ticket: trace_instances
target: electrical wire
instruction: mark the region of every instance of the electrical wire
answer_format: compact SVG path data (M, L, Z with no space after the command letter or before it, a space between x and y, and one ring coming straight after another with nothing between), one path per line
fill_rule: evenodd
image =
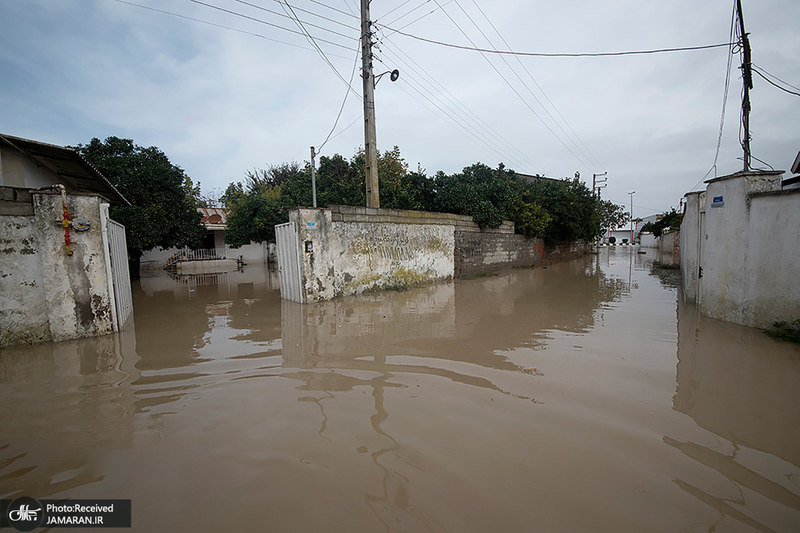
M422 15L410 22L400 27L401 30L406 28L427 17L453 2L453 0L450 0L441 6L438 6L434 9ZM426 0L425 3L421 4L404 15L396 19L389 24L391 25L420 8L432 0Z
M293 19L305 36L308 41L312 44L322 58L335 74L348 88L351 91L359 97L358 93L352 86L352 77L350 82L347 81L333 64L319 45L314 37L307 30L304 23L297 16L292 7L287 1L284 1L285 9L288 9Z
M584 159L582 159L576 154L562 141L562 143L578 161L587 168L592 168L593 164L589 162L589 158L576 141L572 138L544 104L540 100L518 73L509 63L505 56L499 56L503 62L516 77L517 79L534 99L553 122L580 153ZM454 0L456 4L489 44L495 49L497 49L488 37L461 5L458 0ZM544 96L547 96L529 72L528 71L528 76L532 79ZM555 135L557 134L551 130L550 131ZM522 62L517 58L520 63Z
M355 60L348 85L349 89L345 93L343 100L333 126L325 140L320 144L317 153L320 153L325 145L332 137L332 135L337 126L352 88L352 83L356 70L357 70L358 60L360 56L360 46L356 48Z
M555 53L533 52L521 52L509 50L496 50L481 48L474 45L472 46L459 45L426 38L407 33L397 29L392 28L386 25L381 25L388 31L431 44L463 50L502 55L513 55L523 57L607 57L652 54L674 52L704 50L729 46L734 43L721 43L706 45L633 51L605 52L583 53Z
M305 36L305 34L299 31L294 30L247 15L198 0L189 0L190 2L222 12L272 27L286 31L298 35ZM343 48L349 51L350 47L337 43L323 39L317 39L317 41Z
M543 119L523 96L519 92L500 70L495 66L482 51L481 55L512 91L533 114L545 127L581 165L591 168L592 165L588 165L577 156L567 144L563 141L561 137L556 134L547 122ZM442 10L448 18L472 45L476 46L474 42L450 15L447 11ZM439 5L438 0L433 1Z
M775 87L783 91L796 96L800 96L800 92L796 92L792 91L780 86L768 78L765 74L767 72L759 68L755 65L751 64L752 70L766 81ZM796 87L792 86L776 77L774 77L783 83L792 87L796 89ZM797 90L800 91L800 89Z
M516 57L517 61L542 94L547 101L561 119L583 148L585 148L589 158L602 170L606 170L604 166L585 144L548 96L519 57ZM500 38L507 48L511 48L509 44L506 40L503 35L495 26L475 0L471 1ZM580 150L580 146L576 143L576 147ZM568 133L564 132L568 137Z
M451 93L412 58L399 49L398 52L404 55L410 63L398 56L393 60L405 65L403 79L409 86L434 107L432 111L455 128L466 132L466 137L471 137L520 169L526 166L542 168L538 164L498 133L467 106ZM431 108L404 89L404 91L426 107ZM387 53L391 55L395 52L388 48ZM526 161L525 165L520 165L520 159Z
M113 0L119 3L179 18L239 33L256 37L278 43L283 44L305 50L313 51L313 49L303 46L276 39L252 32L212 22L172 12L124 0Z
M341 14L352 17L356 19L361 19L356 15L351 12L349 13L321 2L317 0L308 0L313 3L329 9Z
M413 76L409 76L409 72L416 74L421 81L420 85L426 93L437 99L452 112L464 118L467 122L471 122L470 129L486 134L485 144L490 145L495 152L502 153L493 142L487 138L491 137L497 141L501 147L507 147L529 166L538 167L540 166L512 143L504 138L485 121L480 118L472 109L461 101L454 95L432 75L401 49L394 50L388 47L387 52L392 55L395 51L406 58L397 56L396 60L405 65L403 80L410 79L417 81ZM423 87L427 83L431 89ZM387 37L387 42L391 41Z
M293 6L293 9L333 23L342 26L347 29L357 32L357 28L323 15L318 14L308 10ZM235 0L236 2L270 13L275 14L279 16L286 17L286 15L243 0ZM329 31L329 30L306 22L307 25ZM280 0L272 0L280 5L284 2ZM351 35L345 35L345 37L351 38Z

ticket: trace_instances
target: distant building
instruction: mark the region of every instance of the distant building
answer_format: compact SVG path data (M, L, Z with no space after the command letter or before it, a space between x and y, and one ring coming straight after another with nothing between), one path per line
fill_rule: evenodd
M205 232L202 238L201 248L197 250L191 250L187 248L170 248L166 249L156 248L144 252L141 259L140 266L141 270L157 270L166 266L176 259L181 260L188 258L192 260L202 260L238 259L247 264L267 264L274 259L274 243L252 243L236 248L229 247L225 242L225 236L227 229L227 209L200 207L196 210L202 214L201 222L204 226Z

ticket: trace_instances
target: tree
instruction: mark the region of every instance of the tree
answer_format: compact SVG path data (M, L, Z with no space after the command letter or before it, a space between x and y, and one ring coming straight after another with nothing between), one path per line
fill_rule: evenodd
M200 202L200 186L194 184L181 168L171 163L165 154L155 146L147 148L136 145L129 139L122 139L112 136L103 141L93 138L88 145L77 145L76 150L109 180L130 202L131 206L111 206L111 216L126 227L126 233L131 272L134 277L138 277L140 259L143 251L158 247L164 248L190 246L195 247L200 245L204 229L200 221L201 215L196 209Z
M614 203L610 201L602 200L598 198L597 207L599 215L599 227L600 233L596 236L603 236L606 232L612 228L618 228L630 221L630 215L625 211L623 206Z
M664 213L661 219L654 222L649 222L644 224L639 233L647 231L652 232L655 237L660 237L664 229L671 228L679 228L681 223L682 215L679 214L673 206L670 212Z
M251 192L234 198L228 205L227 228L225 238L225 243L235 248L252 242L275 241L275 233L274 226L288 221L288 213L280 201L281 186L262 184Z

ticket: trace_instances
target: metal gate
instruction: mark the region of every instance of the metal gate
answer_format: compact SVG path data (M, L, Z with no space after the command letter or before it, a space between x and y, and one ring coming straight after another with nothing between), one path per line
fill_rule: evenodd
M298 232L295 223L291 222L275 226L276 240L276 252L278 263L281 298L302 303L301 290L301 278L299 258L300 254Z
M117 318L117 330L121 330L130 316L133 310L126 240L125 227L115 221L108 219L109 253L111 262L112 280Z

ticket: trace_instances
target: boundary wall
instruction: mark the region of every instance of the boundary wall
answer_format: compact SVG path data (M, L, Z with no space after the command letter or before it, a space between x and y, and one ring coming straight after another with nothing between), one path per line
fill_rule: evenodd
M583 242L570 243L550 249L545 248L542 240L514 234L514 223L506 221L500 227L481 230L469 216L415 211L345 206L330 206L326 208L299 208L290 212L290 223L296 233L290 238L295 249L283 257L297 260L299 289L284 290L287 284L295 285L295 280L281 278L282 297L305 303L373 290L397 289L433 281L478 275L508 267L529 267L555 260L564 260L589 252L591 244Z
M684 299L696 302L701 315L755 327L768 327L777 321L792 321L800 318L800 239L800 189L781 189L781 171L740 172L706 181L706 191L687 193L685 213L680 231L681 265Z
M59 194L20 188L0 187L0 346L72 339L107 334L119 329L114 301L111 258L106 242L103 211L108 207L100 196L69 194L65 199L71 218L81 217L89 220L89 229L85 231L70 230L72 256L66 254L62 198ZM124 262L121 268L128 268Z

